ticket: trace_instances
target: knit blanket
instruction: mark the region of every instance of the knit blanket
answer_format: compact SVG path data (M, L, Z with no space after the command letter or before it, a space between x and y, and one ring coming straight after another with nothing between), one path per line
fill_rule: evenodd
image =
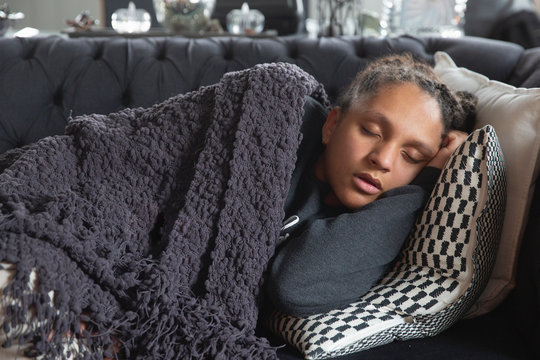
M50 137L0 156L0 261L16 264L17 273L13 281L4 291L4 297L18 299L8 304L2 324L6 331L34 344L33 350L50 358L68 357L64 347L77 341L80 349L78 357L97 359L107 356L135 359L269 359L277 356L267 340L255 336L260 291L267 263L273 254L284 214L283 207L301 136L299 131L306 96L311 95L328 106L328 101L321 84L294 65L277 63L226 74L218 83L187 94L176 96L150 108L127 109L110 115L84 115L70 120L63 135ZM30 291L29 276L33 270L37 273L36 287ZM30 331L15 331L25 324L30 327Z

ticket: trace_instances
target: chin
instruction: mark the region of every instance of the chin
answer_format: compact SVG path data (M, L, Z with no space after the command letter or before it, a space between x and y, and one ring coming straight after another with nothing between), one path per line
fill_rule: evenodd
M356 210L376 200L378 198L376 197L371 197L369 198L355 199L351 199L349 202L346 198L346 200L342 202L343 206L351 210Z

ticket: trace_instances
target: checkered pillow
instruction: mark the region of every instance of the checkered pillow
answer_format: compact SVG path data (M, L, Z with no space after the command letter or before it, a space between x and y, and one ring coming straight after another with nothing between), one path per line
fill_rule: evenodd
M463 316L481 293L487 282L496 256L496 251L501 231L506 199L506 181L504 160L494 129L489 125L472 133L454 153L446 164L422 214L418 219L394 267L385 278L358 301L345 308L303 318L299 318L280 313L273 314L270 321L272 331L300 350L307 359L320 359L347 354L395 341L436 335L450 326Z

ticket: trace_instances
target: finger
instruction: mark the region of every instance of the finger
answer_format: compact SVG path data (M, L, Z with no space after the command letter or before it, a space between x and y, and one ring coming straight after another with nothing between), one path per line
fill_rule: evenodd
M449 134L443 140L441 148L447 148L452 141L453 141L453 137Z

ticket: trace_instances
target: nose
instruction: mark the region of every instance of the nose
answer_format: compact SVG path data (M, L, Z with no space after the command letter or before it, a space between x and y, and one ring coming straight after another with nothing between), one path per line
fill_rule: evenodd
M396 156L396 150L394 147L387 144L385 145L381 144L372 150L369 155L369 159L370 163L378 169L387 172L391 170Z

